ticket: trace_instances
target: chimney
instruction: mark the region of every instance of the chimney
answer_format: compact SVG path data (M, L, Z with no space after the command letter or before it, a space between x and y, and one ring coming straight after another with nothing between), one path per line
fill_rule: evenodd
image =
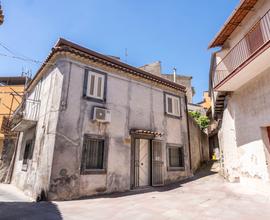
M173 82L176 82L176 68L174 66L173 71Z

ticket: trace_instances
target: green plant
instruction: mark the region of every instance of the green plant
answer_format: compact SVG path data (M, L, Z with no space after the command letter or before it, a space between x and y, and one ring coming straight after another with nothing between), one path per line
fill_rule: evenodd
M208 117L201 114L200 112L196 111L189 111L189 115L194 118L197 123L202 130L208 127L210 122L209 118Z

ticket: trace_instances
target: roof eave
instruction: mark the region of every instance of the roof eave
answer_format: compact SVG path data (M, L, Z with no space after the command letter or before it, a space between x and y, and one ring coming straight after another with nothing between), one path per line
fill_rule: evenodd
M208 50L209 49L216 47L223 46L226 41L247 15L258 1L259 0L243 0L237 7L229 17L226 21L221 29L216 35L213 40L212 40L208 46ZM243 14L243 16L236 22L232 20L236 19L238 15L239 16L240 16L242 12ZM219 39L223 37L223 41ZM230 29L231 27L231 31Z
M113 64L117 66L121 66L123 68L131 71L132 72L136 72L142 75L148 76L145 78L150 78L154 81L159 82L157 81L162 81L164 85L174 88L183 92L186 92L186 87L170 81L170 80L165 79L150 73L142 70L138 68L134 67L122 62L107 56L96 52L69 41L62 38L60 38L55 45L43 64L42 65L37 72L37 73L29 85L28 88L32 87L32 85L37 78L37 77L40 73L46 66L46 65L52 58L56 53L59 50L65 50L72 49L87 54L91 56L97 57L97 58Z

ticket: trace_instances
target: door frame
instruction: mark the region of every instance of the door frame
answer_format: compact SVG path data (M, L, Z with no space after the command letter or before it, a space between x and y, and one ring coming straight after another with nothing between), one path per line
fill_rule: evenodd
M152 141L154 138L154 136L150 135L144 135L132 134L131 137L131 151L130 176L130 187L131 189L140 188L139 186L135 186L135 155L136 139L145 139L149 140L149 179L149 186L152 186Z

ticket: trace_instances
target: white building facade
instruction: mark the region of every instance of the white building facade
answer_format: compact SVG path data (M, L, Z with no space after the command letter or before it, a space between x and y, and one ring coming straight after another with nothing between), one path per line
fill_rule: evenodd
M221 152L221 162L223 175L231 181L253 181L269 183L270 165L270 96L270 64L269 60L270 54L270 1L259 0L253 1L249 1L243 0L227 21L221 30L210 44L209 48L218 47L222 48L212 55L210 74L210 90L212 98L212 109L213 117L219 122L218 129L219 144Z

